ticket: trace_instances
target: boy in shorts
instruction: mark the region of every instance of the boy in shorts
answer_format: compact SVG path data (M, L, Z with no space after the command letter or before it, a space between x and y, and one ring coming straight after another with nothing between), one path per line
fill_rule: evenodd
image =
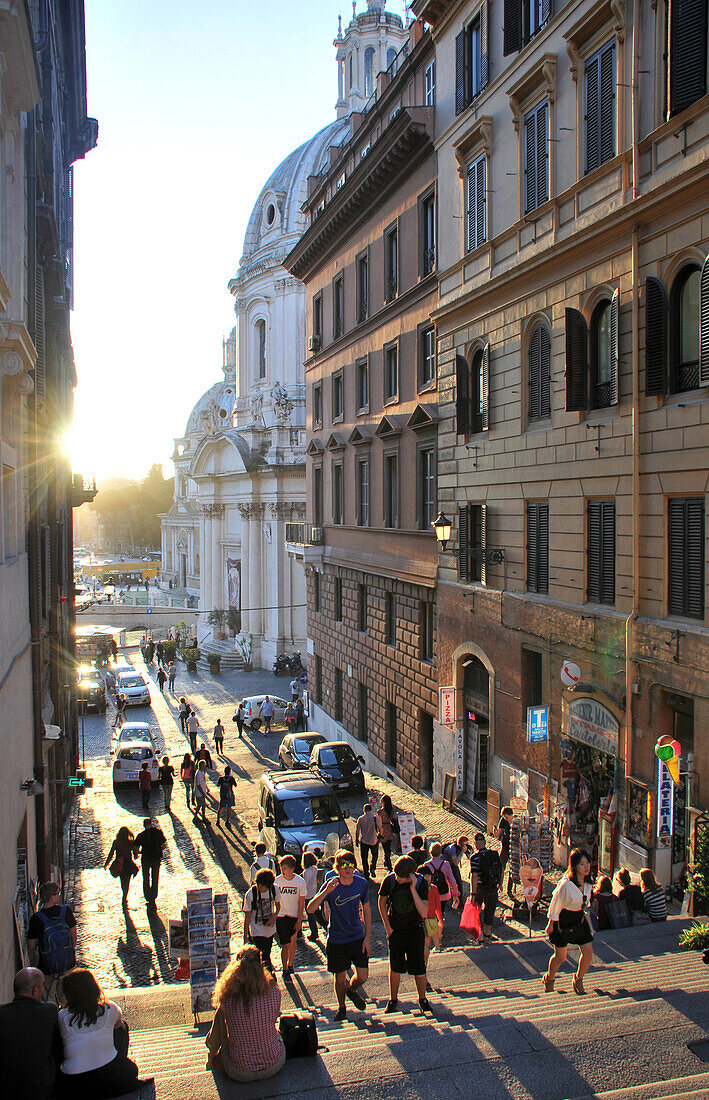
M293 962L298 936L302 926L306 896L306 885L303 877L295 873L297 862L294 856L287 854L281 860L281 873L275 878L275 886L280 890L280 909L276 922L276 931L280 944L284 979L288 980L293 975Z
M334 975L334 986L338 1009L334 1017L336 1021L346 1020L345 996L349 998L361 1011L366 1003L359 990L368 979L368 964L371 953L371 912L368 883L356 870L354 855L346 850L339 850L335 857L333 870L328 873L322 887L307 907L308 914L313 913L326 901L329 911L328 936L326 950L328 971ZM352 964L356 970L356 977L347 983L347 971Z
M397 859L392 873L385 878L380 887L378 905L387 936L389 952L389 975L390 997L385 1012L392 1013L398 1010L398 993L402 974L409 973L414 977L421 1011L431 1012L431 1006L426 996L426 974L424 921L428 913L428 886L424 878L417 873L412 859L406 855Z

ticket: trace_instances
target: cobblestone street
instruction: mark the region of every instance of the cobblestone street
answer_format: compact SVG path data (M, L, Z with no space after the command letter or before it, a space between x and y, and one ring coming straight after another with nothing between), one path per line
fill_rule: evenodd
M120 885L102 866L119 826L127 825L137 834L142 828L143 813L138 789L122 788L114 795L111 776L110 740L113 711L85 717L85 748L88 773L94 777L94 788L78 800L70 825L67 897L73 901L79 927L78 959L92 968L106 987L137 986L173 980L176 964L168 955L167 919L179 917L187 889L208 885L229 893L233 943L241 943L241 898L245 890L258 826L257 797L259 775L266 769L278 767L277 750L284 731L278 730L268 737L248 731L241 742L231 720L238 697L267 691L282 696L288 693L288 681L264 671L226 673L216 677L187 673L180 664L175 695L162 696L154 679L155 664L147 672L151 682L152 708L130 708L128 721L149 721L159 745L169 755L178 775L181 758L190 745L180 730L177 714L180 695L184 694L196 710L207 744L216 764L212 731L219 716L226 730L224 759L218 764L230 764L237 779L238 825L232 817L232 829L216 828L216 769L211 772L207 824L194 820L185 803L184 789L177 778L170 813L165 811L161 789L152 789L151 811L168 840L168 852L161 869L157 914L146 912L140 872L132 882L127 912L121 909ZM368 790L390 794L397 809L414 812L419 830L449 840L466 831L470 836L476 827L416 793L402 790L386 780L368 775ZM295 965L312 966L325 962L322 946L300 938ZM371 889L374 956L386 955L385 933L376 911L376 888ZM458 915L448 913L443 944L448 947L470 943L458 927ZM504 940L526 932L516 921L499 919L496 933ZM340 800L350 812L352 832L364 798L360 795ZM126 656L141 672L146 673L138 648L128 648ZM498 917L510 916L512 910L500 909Z

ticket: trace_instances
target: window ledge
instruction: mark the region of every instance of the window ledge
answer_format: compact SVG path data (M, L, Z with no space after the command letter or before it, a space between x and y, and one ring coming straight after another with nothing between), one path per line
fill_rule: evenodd
M538 420L528 420L525 432L542 431L550 430L553 426L552 417L542 418Z
M424 383L418 387L417 392L418 394L427 393L436 390L437 386L437 381L435 378L428 382Z

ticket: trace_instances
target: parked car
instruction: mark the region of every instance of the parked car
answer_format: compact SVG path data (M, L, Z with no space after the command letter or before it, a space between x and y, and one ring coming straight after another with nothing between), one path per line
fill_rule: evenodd
M299 857L305 848L317 844L324 849L327 841L331 847L353 848L353 842L345 819L350 815L343 810L337 798L325 783L302 771L286 772L268 772L261 775L259 789L259 836L270 851L280 855L290 853Z
M130 672L119 673L116 677L115 692L124 695L127 706L140 705L150 705L151 699L148 684L142 675L132 668Z
M156 738L155 734L148 723L142 722L125 722L122 726L112 730L111 747L111 754L115 753L119 745L131 742L143 742L149 744L157 751Z
M107 707L105 690L103 682L96 669L91 666L81 665L77 670L78 679L77 696L80 708L87 710L93 708L99 713L104 713Z
M333 790L340 791L363 792L365 787L363 768L364 758L355 754L351 746L346 741L328 741L314 747L311 754L309 767L313 775L329 785Z
M156 753L152 745L143 741L138 742L126 742L119 746L113 766L112 775L114 787L129 783L136 784L143 762L148 761L152 783L157 782L159 765Z
M115 693L116 687L116 679L119 674L130 674L135 671L132 665L127 662L122 657L117 660L110 660L105 671L105 678L106 686L108 690Z
M282 768L286 770L308 769L312 750L315 745L326 742L327 738L323 735L315 732L288 734L282 741L279 747L278 755Z
M244 721L252 730L258 731L264 723L261 710L266 694L246 698L242 700L245 710ZM286 701L270 694L270 698L274 705L275 710L272 719L273 724L283 724L285 710L288 705Z

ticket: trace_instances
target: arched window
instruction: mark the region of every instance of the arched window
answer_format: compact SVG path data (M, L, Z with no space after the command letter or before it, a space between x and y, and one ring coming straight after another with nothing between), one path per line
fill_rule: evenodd
M672 288L670 310L671 388L672 393L682 392L699 387L700 295L700 268L696 265L689 265L681 270Z
M256 344L257 378L262 379L266 377L266 324L264 320L259 320L256 324Z
M373 47L370 47L365 50L364 57L364 95L368 97L372 95L374 90L374 65L375 51Z
M348 87L351 89L353 85L353 55L354 54L350 53L348 61L349 72L348 73Z
M389 48L387 52L387 70L393 65L397 55L397 51L393 48Z
M551 415L550 400L551 342L549 332L545 325L539 323L533 330L529 344L528 363L529 407L528 420L533 421L547 418Z
M605 408L611 404L611 380L613 367L612 360L613 356L611 328L611 315L612 309L610 300L604 299L596 307L591 318L591 393L590 408Z

